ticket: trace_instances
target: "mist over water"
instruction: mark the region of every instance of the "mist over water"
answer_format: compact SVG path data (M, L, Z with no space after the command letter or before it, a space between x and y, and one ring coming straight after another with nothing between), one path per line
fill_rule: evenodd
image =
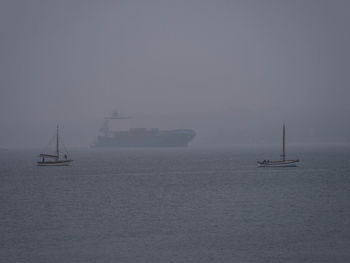
M1 41L0 116L0 147L41 147L45 138L50 137L57 123L61 124L68 145L87 146L93 140L105 117L116 108L124 114L135 118L134 122L137 127L174 128L190 128L198 130L197 144L224 144L229 142L256 143L263 140L273 141L283 121L287 123L289 138L298 142L308 141L323 142L349 142L350 127L346 119L350 111L348 100L350 93L349 85L350 37L348 33L349 16L347 11L350 7L348 1L214 1L102 1L98 3L91 1L18 1L1 1L0 16Z

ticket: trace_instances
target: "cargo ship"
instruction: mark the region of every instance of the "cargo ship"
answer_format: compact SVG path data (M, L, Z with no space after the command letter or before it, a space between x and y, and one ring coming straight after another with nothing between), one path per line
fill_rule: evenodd
M107 117L105 118L103 127L99 130L99 134L96 139L92 145L92 147L164 147L188 147L189 142L193 140L196 134L194 130L190 129L161 130L157 128L153 128L149 129L145 128L132 128L121 130L114 130L110 128L110 121L122 122L131 118L125 117L120 116L118 112L115 110L111 117Z

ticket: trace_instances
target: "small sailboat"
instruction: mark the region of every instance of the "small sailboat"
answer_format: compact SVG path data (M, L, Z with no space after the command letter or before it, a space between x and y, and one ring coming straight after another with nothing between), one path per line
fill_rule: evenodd
M297 159L286 159L285 146L285 124L283 124L283 148L281 158L281 160L271 161L270 160L258 161L258 167L296 167L299 160Z
M54 153L53 154L49 154L43 153L38 156L41 160L37 162L37 166L68 166L73 160L68 158L68 154L67 151L62 155L60 151L59 134L59 128L57 124L56 139L56 148Z

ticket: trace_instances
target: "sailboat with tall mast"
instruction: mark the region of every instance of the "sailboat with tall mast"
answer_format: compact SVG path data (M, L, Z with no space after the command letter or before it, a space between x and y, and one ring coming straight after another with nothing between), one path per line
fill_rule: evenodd
M41 153L38 157L42 159L36 163L39 166L68 166L73 160L68 158L68 154L67 151L62 155L60 150L59 133L59 127L57 124L56 137L56 148L54 153L53 154Z
M283 124L283 145L281 157L281 160L272 161L268 160L258 161L258 167L296 167L298 162L299 162L299 159L286 159L286 153L285 134L285 124Z

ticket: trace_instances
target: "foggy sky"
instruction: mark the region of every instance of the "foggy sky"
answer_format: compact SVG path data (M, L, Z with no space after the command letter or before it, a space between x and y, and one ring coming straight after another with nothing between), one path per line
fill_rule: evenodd
M67 139L71 144L86 145L93 139L105 116L115 108L140 120L139 125L167 128L193 128L197 130L199 142L205 142L226 134L234 135L237 141L249 134L245 141L259 141L260 136L271 136L271 131L280 132L281 123L286 120L296 141L306 141L318 133L320 139L350 142L350 127L348 117L350 110L350 31L350 1L295 0L291 1L276 0L202 1L191 0L107 1L23 1L9 0L0 2L1 55L0 70L0 146L8 147L21 145L42 146L50 136L57 122L65 127Z

